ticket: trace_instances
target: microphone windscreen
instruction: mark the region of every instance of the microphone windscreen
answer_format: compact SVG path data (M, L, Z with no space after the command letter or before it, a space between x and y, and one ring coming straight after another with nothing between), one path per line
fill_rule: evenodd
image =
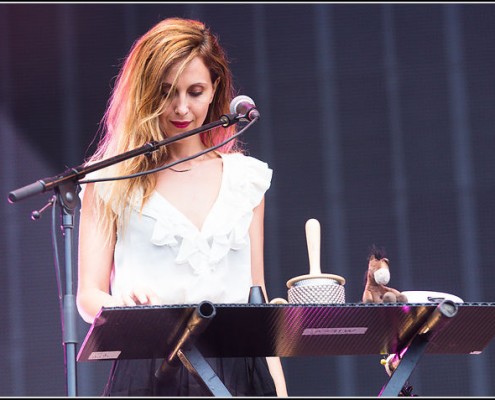
M244 103L248 103L254 107L255 105L254 100L249 97L250 96L243 95L239 95L232 100L230 104L230 113L235 114L239 114L244 113L239 110L238 109L240 104Z

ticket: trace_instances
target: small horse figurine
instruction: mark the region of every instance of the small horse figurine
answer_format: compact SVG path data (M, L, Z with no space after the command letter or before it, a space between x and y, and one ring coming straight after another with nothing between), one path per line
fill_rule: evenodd
M389 260L385 256L384 251L372 246L368 261L368 269L366 275L366 279L365 286L362 298L363 303L387 303L402 302L406 303L408 301L407 296L403 294L399 291L393 288L385 286L390 280ZM381 358L381 363L385 368L388 375L391 376L401 361L397 354L390 354L385 358ZM406 381L398 396L404 396L411 397L416 396L413 392L413 387Z
M407 302L407 297L399 291L393 288L385 286L390 280L389 260L385 256L384 252L373 246L368 261L368 270L367 270L365 286L362 298L363 303L384 303Z

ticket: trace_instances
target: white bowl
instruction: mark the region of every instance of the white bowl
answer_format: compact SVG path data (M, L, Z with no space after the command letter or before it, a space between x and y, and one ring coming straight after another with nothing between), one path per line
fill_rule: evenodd
M445 300L450 300L456 303L463 303L464 301L460 298L454 295L447 293L431 291L402 291L401 293L405 295L408 299L408 303L439 303Z

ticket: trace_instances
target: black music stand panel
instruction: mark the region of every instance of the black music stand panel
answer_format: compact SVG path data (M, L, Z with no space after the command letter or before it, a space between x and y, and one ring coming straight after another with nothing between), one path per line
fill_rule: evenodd
M495 303L456 303L455 317L442 319L441 327L431 329L436 322L439 304L434 303L342 304L328 305L306 304L210 304L215 313L204 329L194 339L194 346L203 357L304 356L359 355L406 353L409 346L416 348L410 350L411 355L415 351L414 362L401 374L399 386L407 379L422 353L431 354L477 354L483 351L495 335ZM88 332L77 357L78 361L125 359L167 358L176 349L180 337L189 329L188 324L199 305L182 305L146 306L103 308Z
M305 305L239 304L227 304L215 305L216 315L196 342L205 357L277 356L283 357L306 356L382 354L395 353L407 343L435 309L437 304L390 304ZM78 360L159 358L167 355L174 340L184 329L188 319L198 305L170 305L103 308L88 332L79 352ZM483 351L495 334L495 303L460 303L458 313L451 321L448 329L439 333L426 349L426 353L437 354L469 354Z

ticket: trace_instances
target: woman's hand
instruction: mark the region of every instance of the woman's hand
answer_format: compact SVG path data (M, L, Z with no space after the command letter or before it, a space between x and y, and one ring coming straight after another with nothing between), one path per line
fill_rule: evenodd
M125 306L148 305L157 305L161 304L160 298L152 289L140 287L132 289L129 293L123 293L117 300L120 306Z

